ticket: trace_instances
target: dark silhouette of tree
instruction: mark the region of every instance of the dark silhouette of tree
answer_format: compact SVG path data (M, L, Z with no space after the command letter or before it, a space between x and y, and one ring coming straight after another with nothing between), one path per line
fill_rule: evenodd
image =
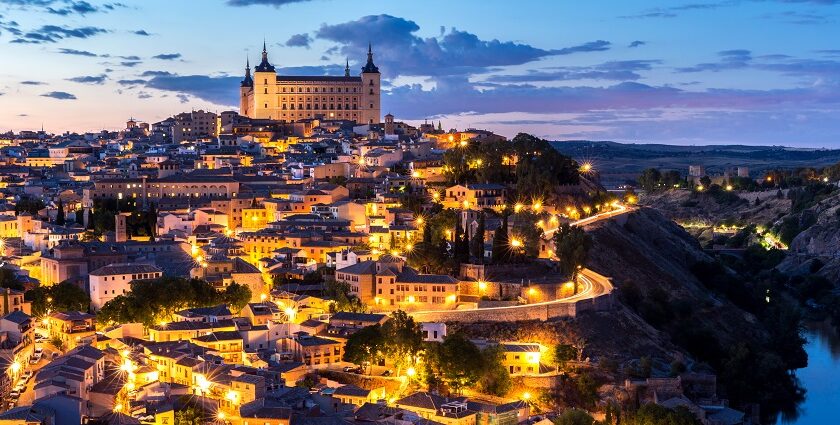
M501 227L494 232L494 237L492 245L492 262L495 264L505 263L509 259L510 253L508 229L508 218L507 209L503 213L503 222Z
M65 214L63 201L59 198L57 205L57 211L55 223L60 226L64 226L66 222L65 218Z
M484 258L484 244L485 222L485 211L482 210L479 215L478 220L476 231L472 238L471 245L472 256L476 258L479 263L483 263Z
M555 250L560 266L561 272L566 278L574 280L575 272L578 266L582 266L587 259L589 250L592 244L591 238L582 228L564 223L558 227L554 237Z

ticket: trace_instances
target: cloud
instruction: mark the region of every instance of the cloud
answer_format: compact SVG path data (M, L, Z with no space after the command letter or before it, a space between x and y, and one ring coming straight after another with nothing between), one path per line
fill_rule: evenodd
M292 4L299 3L304 3L312 0L228 0L227 5L243 7L244 6L261 5L279 7Z
M65 92L61 91L55 91L51 92L45 93L40 96L47 97L55 99L64 100L77 100L76 96L70 93Z
M763 90L710 89L702 91L691 91L665 86L656 86L631 82L624 82L606 87L577 86L541 87L528 84L508 85L499 85L489 89L477 89L465 76L437 77L435 88L428 90L417 84L394 87L383 98L383 110L389 110L398 116L417 119L434 115L470 113L480 114L513 112L528 113L581 113L602 110L644 110L658 108L682 108L687 109L720 108L731 110L758 110L782 106L819 107L823 108L840 107L840 85L828 85L799 88Z
M13 43L32 44L53 43L63 39L77 38L82 39L86 39L99 34L108 33L106 29L94 27L86 27L72 28L64 26L50 25L45 25L36 30L23 33L20 37L10 41Z
M118 82L116 83L123 86L133 86L140 85L146 83L146 80L140 79L124 79L116 81Z
M90 57L98 57L99 55L88 51L80 50L65 48L59 48L57 53L68 55L72 55Z
M153 77L143 83L145 88L178 93L179 96L189 95L218 105L233 106L238 104L238 93L237 88L242 77L226 76L215 77L203 75L179 75L161 72L154 72L147 75ZM182 101L186 101L183 97L179 97Z
M137 30L133 32L133 34L141 36L151 36L151 34L146 31L141 29L142 30Z
M750 50L740 49L729 50L718 52L718 56L722 59L718 62L696 64L695 66L677 68L677 72L684 73L690 73L707 71L716 72L727 70L740 69L748 67L753 58Z
M550 56L605 50L609 48L609 42L598 40L570 47L551 50L538 48L530 45L500 40L483 40L471 33L453 28L439 37L422 38L414 34L421 28L413 21L385 14L366 16L353 21L332 25L323 24L315 33L315 38L337 43L338 50L328 50L327 54L337 52L347 57L363 60L367 52L369 40L374 40L375 61L387 78L398 75L418 76L441 75L464 75L485 72L492 67L524 64Z
M633 41L628 45L629 48L633 48L642 46L648 44L644 41L637 40Z
M134 67L142 63L141 61L137 61L131 60L133 61L126 61L120 62L120 65L126 67Z
M311 37L307 33L297 34L293 35L286 41L285 45L289 47L304 47L309 48L312 41Z
M579 45L551 51L555 54L560 55L566 55L575 53L588 52L593 52L609 50L611 43L607 41L601 40L589 42Z
M181 58L183 56L179 53L171 53L167 54L161 54L153 56L152 58L156 59L165 60L173 60Z
M142 92L142 91L137 94L138 99L148 99L153 97L152 95L146 92Z
M25 81L21 81L20 84L24 85L37 86L42 85L46 85L46 83L40 81L36 81L29 80Z
M653 65L662 63L657 60L628 60L624 61L612 61L589 67L555 67L542 70L531 70L525 74L505 75L492 75L486 81L498 83L547 82L569 80L610 80L619 81L638 80L642 76L637 72L651 70Z
M801 25L821 25L836 22L830 15L812 12L790 11L783 11L785 12L769 13L762 16L763 19L773 20L788 24Z
M69 81L84 84L102 84L108 77L104 74L96 76L82 76L70 78L66 79Z
M82 16L93 13L111 11L118 7L127 7L121 3L106 3L96 6L84 0L0 0L0 3L4 3L12 5L25 10L30 9L41 10L48 13L61 16L67 16L76 14Z
M50 13L65 16L72 14L78 14L83 16L87 14L92 13L99 11L100 10L89 3L85 1L71 1L68 6L60 9L54 9L48 6L47 11Z
M649 9L637 14L620 16L620 18L627 19L665 18L674 18L678 16L680 12L700 10L709 10L736 5L739 2L736 0L728 0L709 3L691 3L677 6L667 7L658 7Z
M140 76L142 77L159 76L163 76L172 75L172 74L166 71L155 71L149 70L151 71L146 71L142 72Z
M344 70L344 66L336 65L325 65L321 66L306 66L286 67L278 68L278 73L286 75L320 76L331 75L343 75Z

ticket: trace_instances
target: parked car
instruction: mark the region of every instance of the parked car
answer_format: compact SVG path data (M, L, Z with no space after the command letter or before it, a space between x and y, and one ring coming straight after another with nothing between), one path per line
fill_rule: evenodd
M386 377L391 376L392 372L391 370L385 370L382 374L381 376L385 376Z
M24 372L21 377L24 381L28 382L34 375L34 373L32 370L28 370Z
M13 400L17 400L20 396L20 392L12 390L9 394L9 398Z
M42 354L43 352L43 347L36 347L34 351L34 353L38 354Z
M343 368L343 372L351 372L355 370L357 368L353 366L346 366Z

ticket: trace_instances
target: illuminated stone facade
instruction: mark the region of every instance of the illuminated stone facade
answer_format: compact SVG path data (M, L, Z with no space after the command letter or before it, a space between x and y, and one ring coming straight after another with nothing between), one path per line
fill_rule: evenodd
M261 63L254 68L253 78L248 64L246 68L246 73L240 88L240 114L252 118L291 121L306 119L321 119L352 120L360 124L371 124L380 123L380 72L373 62L373 54L369 48L367 62L358 76L351 76L348 63L344 76L294 76L278 75L274 66L269 63L267 51L264 44Z

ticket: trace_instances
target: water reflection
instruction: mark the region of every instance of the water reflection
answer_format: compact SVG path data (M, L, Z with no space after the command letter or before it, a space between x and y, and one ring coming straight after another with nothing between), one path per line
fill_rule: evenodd
M840 405L840 335L835 327L829 322L810 323L807 329L806 336L808 341L805 347L808 357L808 366L795 372L801 386L807 390L804 401L795 407L782 408L777 423L782 424L811 425L831 423L835 423L837 406Z

